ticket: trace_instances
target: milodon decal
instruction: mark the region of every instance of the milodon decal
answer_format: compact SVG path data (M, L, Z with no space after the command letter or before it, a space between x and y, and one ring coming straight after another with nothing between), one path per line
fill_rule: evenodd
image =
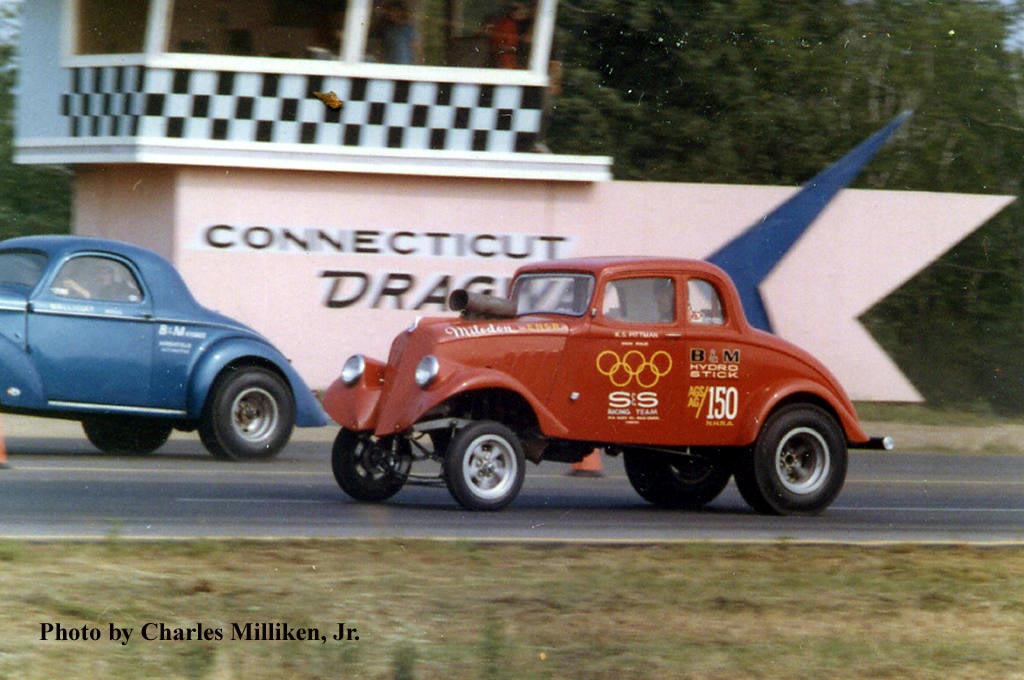
M597 355L596 366L599 373L607 378L613 387L624 388L608 393L607 419L629 423L660 420L659 408L660 402L658 393L652 389L658 384L660 380L671 372L673 365L672 357L667 351L659 350L648 355L639 350L628 350L621 354L614 350L606 350Z
M688 399L688 408L695 410L695 418L704 420L705 425L711 427L732 427L738 414L739 406L739 396L737 388L731 386L713 385L694 385L689 388Z
M569 328L566 324L555 322L533 322L517 323L498 324L494 323L464 325L460 326L448 326L444 331L446 335L457 338L467 338L497 335L511 335L535 333L567 333Z

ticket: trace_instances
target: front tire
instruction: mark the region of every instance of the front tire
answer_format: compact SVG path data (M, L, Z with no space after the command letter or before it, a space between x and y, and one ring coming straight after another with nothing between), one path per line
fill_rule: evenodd
M723 452L712 449L694 451L687 455L676 455L652 452L641 449L626 449L623 458L626 474L632 486L643 499L659 507L697 509L714 500L725 488L732 474L732 468L729 458Z
M508 427L494 421L481 421L466 426L456 433L447 449L443 463L445 481L452 496L466 509L492 511L501 509L513 501L521 489L525 476L525 458L519 439Z
M735 476L738 489L749 505L761 514L796 515L816 515L826 509L838 495L845 481L848 457L845 436L833 417L821 408L805 404L795 404L781 409L769 417L753 447L745 451L737 461Z
M404 485L408 478L412 460L410 443L402 438L380 439L368 434L359 434L343 428L336 437L332 450L332 471L339 486L347 495L359 501L376 502L384 501L398 492Z
M149 454L162 446L168 440L173 428L169 425L159 421L125 417L90 417L82 421L83 430L91 444L105 453L119 455L131 454L138 455Z
M289 440L295 421L294 399L288 386L280 376L266 369L255 367L232 368L219 376L212 386L199 425L200 438L209 452L217 458L236 460L268 459L278 454Z

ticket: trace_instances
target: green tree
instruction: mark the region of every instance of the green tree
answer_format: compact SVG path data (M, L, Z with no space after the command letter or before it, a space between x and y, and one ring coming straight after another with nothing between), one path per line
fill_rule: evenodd
M1024 69L1019 45L1024 3L983 0L720 0L661 2L653 0L561 0L558 33L564 64L566 94L556 101L548 142L555 152L603 153L615 157L614 173L618 178L671 181L799 184L809 179L903 110L912 108L916 115L865 170L856 187L1020 195L1024 186ZM1014 205L865 316L867 324L932 403L966 405L1015 413L1024 412L1024 360L1017 347L1024 324L1024 205Z
M4 36L0 41L0 238L37 233L60 233L69 231L72 175L66 168L42 166L18 165L13 163L13 117L14 101L13 90L17 75L15 43L17 36L17 7L3 4L0 8L0 23L5 27Z

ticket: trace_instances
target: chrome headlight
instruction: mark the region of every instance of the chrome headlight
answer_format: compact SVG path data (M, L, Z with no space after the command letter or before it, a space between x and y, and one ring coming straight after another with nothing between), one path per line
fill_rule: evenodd
M440 368L438 359L432 355L427 355L418 363L415 373L415 382L421 388L427 388L437 377Z
M341 379L344 385L351 387L355 385L362 377L365 372L366 366L365 358L359 353L348 358L343 366L341 373Z

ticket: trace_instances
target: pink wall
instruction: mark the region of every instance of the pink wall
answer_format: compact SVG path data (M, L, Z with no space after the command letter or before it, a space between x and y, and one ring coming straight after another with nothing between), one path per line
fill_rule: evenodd
M80 174L75 217L77 232L117 237L147 245L172 257L202 303L247 321L281 347L313 387L326 387L351 352L385 356L390 339L419 315L440 314L438 307L412 308L432 291L437 297L479 275L504 280L525 260L620 253L704 258L749 227L796 190L786 187L614 182L584 183L445 178L134 165L104 168ZM855 399L917 400L918 393L854 319L1012 200L1004 197L861 191L846 191L824 213L761 288L778 333L811 350L834 371ZM382 286L406 287L412 281L407 294L378 296ZM283 239L286 232L309 239L305 248ZM366 280L368 290L356 301L357 283ZM316 238L318 230L343 247ZM450 287L439 285L444 276L450 277Z
M169 258L173 258L175 226L175 171L168 167L137 165L118 165L114 166L86 166L77 168L73 220L75 231L79 234L128 240L151 249Z

